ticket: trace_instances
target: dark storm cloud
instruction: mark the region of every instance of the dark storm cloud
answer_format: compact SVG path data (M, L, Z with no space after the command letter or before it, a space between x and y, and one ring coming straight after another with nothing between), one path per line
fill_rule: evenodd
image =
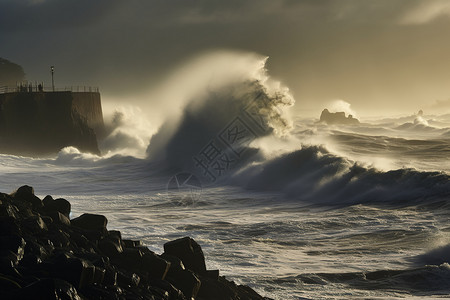
M250 17L259 14L261 10L254 10L252 4L240 1L163 1L159 0L147 1L99 0L94 1L86 0L44 0L40 1L24 0L1 0L0 5L0 30L4 32L19 30L34 30L85 26L99 23L106 16L109 21L124 22L138 24L174 26L189 23L210 23L237 21L237 15L244 11L253 12L246 17Z
M2 0L0 3L0 32L7 32L24 30L31 31L42 30L56 28L60 29L64 28L90 25L114 8L118 1L110 0L98 0L94 1L84 0L79 0L75 1L71 0L44 0L40 1L24 0Z
M2 41L0 56L21 64L32 81L48 75L48 65L57 66L58 84L99 84L108 93L122 93L145 88L150 84L154 84L179 64L200 53L216 49L235 49L252 51L269 56L269 73L284 81L303 102L320 103L333 98L343 98L353 103L365 103L390 96L388 104L399 98L417 102L432 90L441 91L433 97L439 99L443 94L442 86L450 68L443 55L450 50L450 43L445 34L450 14L450 5L448 0L382 0L372 1L350 0L227 0L200 0L195 1L169 0L0 0L0 37Z
M364 12L388 11L395 12L395 8L402 5L393 5L390 0L388 6L380 4L387 1L366 2L362 5L354 1L338 1L326 0L322 1L302 0L298 1L288 0L273 1L269 0L230 0L226 1L210 0L196 1L174 0L170 1L162 0L141 1L137 0L126 1L122 0L26 0L0 0L0 30L4 32L18 30L33 30L85 26L97 23L105 17L111 17L107 20L125 21L129 23L174 26L185 24L220 24L236 22L243 23L265 20L265 22L307 19L321 21L325 18L337 18L344 17L352 13L365 18L369 17ZM401 4L404 1L394 1Z

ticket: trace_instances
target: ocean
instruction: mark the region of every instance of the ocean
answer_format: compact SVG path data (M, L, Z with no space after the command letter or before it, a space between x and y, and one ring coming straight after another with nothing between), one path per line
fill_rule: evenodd
M109 229L120 230L126 238L139 239L154 252L161 253L165 242L184 236L193 237L203 248L208 269L219 269L222 275L238 283L249 285L262 295L276 299L353 299L450 298L450 115L413 114L389 118L361 119L359 125L329 125L293 114L294 99L286 88L270 79L263 70L265 59L253 64L246 76L231 76L219 84L209 81L208 86L191 101L186 101L176 117L167 118L144 145L131 133L125 112L116 112L107 137L101 144L103 156L82 153L73 147L64 148L56 156L40 158L0 154L0 191L8 193L25 184L33 186L39 198L49 194L56 198L65 198L72 203L72 218L87 212L107 215Z

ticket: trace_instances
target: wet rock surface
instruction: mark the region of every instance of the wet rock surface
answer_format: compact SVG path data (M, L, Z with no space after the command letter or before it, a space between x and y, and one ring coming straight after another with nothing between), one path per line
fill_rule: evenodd
M55 199L48 195L42 200L35 196L33 187L23 186L11 195L0 193L0 299L162 299L212 299L216 300L241 299L266 299L247 286L238 285L219 275L219 270L207 270L204 255L200 245L189 236L169 242L164 245L164 253L160 255L152 252L139 241L122 239L121 232L107 229L107 217L100 215L86 213L70 221L70 203L64 199Z

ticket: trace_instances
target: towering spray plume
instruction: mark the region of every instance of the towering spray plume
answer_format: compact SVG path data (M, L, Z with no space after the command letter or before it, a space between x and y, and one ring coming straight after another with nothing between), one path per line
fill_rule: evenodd
M212 179L221 174L205 173L205 167L222 162L225 169L236 163L248 154L253 142L270 135L282 136L288 134L291 127L291 122L289 117L283 109L294 104L294 100L288 89L268 76L265 67L267 58L254 54L231 52L219 52L197 59L179 72L181 80L185 79L196 85L189 87L189 97L183 100L179 98L172 101L182 105L181 113L175 117L173 115L164 122L158 131L151 139L147 152L151 160L163 161L170 167L189 171L197 170ZM185 83L180 85L185 88Z

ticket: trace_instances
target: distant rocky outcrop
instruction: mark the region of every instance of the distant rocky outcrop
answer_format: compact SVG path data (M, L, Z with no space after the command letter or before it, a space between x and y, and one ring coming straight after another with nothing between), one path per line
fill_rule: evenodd
M10 61L3 58L0 58L0 87L5 86L16 86L17 82L22 82L25 78L25 73L23 69L20 65L10 62Z
M23 186L11 195L0 193L0 299L41 299L52 300L111 299L186 300L191 299L210 300L266 300L248 286L238 285L219 275L219 270L207 270L204 255L200 245L190 237L181 238L164 244L164 254L159 255L151 251L138 240L123 239L121 232L107 229L108 220L105 216L94 214L85 214L70 220L71 204L63 198L57 199L47 196L42 200L35 195L33 187Z
M340 112L330 113L328 109L324 109L321 114L320 119L321 122L324 122L331 125L332 124L354 125L360 124L359 120L350 115L346 118L345 112Z

